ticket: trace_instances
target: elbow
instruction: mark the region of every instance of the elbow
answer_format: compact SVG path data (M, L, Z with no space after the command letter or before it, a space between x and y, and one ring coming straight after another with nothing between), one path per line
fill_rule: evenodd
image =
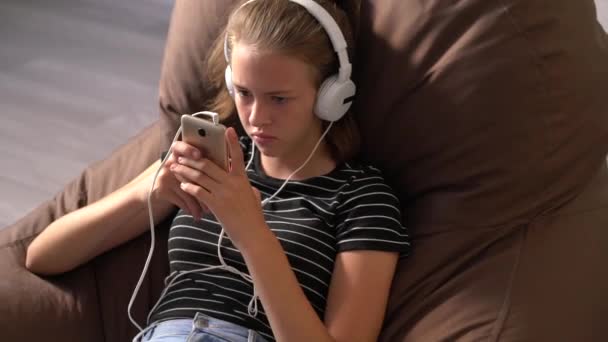
M25 268L29 271L36 274L42 274L44 273L43 269L40 264L39 257L36 256L36 251L34 247L33 249L31 243L30 245L26 250L25 263Z
M25 268L29 271L33 273L38 273L38 269L39 269L37 260L35 256L33 256L34 253L30 250L32 249L28 247L26 251L25 262Z
M25 268L29 271L35 274L40 275L53 275L61 272L52 268L53 266L44 261L50 258L45 258L39 255L35 247L31 243L26 251L25 262Z

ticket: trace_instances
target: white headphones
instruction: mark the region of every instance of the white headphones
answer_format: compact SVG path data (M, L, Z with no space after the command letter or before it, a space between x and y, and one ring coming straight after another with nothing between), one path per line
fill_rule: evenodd
M347 47L346 41L338 25L329 13L320 5L313 0L288 0L302 6L313 16L318 20L328 34L335 52L337 53L340 65L338 74L331 75L323 81L318 91L314 110L315 114L323 120L333 122L338 120L347 112L351 105L357 88L351 78L352 67L349 61L346 49ZM232 75L228 45L227 33L224 42L224 53L228 65L225 71L225 80L228 91L233 98L234 96L234 87L232 81ZM257 0L249 0L240 6L235 12L247 4Z

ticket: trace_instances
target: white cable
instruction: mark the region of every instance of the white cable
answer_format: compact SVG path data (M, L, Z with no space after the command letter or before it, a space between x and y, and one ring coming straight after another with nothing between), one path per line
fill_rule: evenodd
M291 178L298 172L308 163L319 146L321 142L328 132L333 125L333 121L330 121L328 126L322 135L317 142L312 151L309 155L308 157L302 165L287 177L287 178L280 188L271 196L263 201L262 204L264 205L269 201L275 197L286 185Z
M133 305L147 272L154 251L155 243L155 239L154 220L152 206L152 193L158 176L164 165L172 153L171 148L169 150L155 174L153 180L150 190L148 192L147 201L150 225L151 239L151 245L150 250L139 279L137 283L128 305L128 316L132 324L137 327L141 331L143 331L142 327L138 324L132 316L131 311ZM192 114L192 116L207 115L211 116L214 123L218 124L218 117L217 113L204 111ZM183 128L180 126L171 144L171 145L177 140Z
M251 282L253 290L253 295L248 307L248 314L252 317L256 317L258 312L257 301L258 297L255 285L252 278L249 274L244 273L233 267L226 264L221 254L221 246L225 232L223 226L218 241L217 247L218 257L221 265L186 271L181 273L178 271L172 273L165 278L165 287L157 301L150 311L147 317L146 323L148 323L153 313L159 305L173 283L180 277L192 273L200 273L216 269L222 269L240 276L247 281ZM147 200L149 214L151 237L151 245L150 250L140 277L129 302L128 309L128 316L132 324L138 328L141 332L135 337L134 341L145 331L135 320L131 314L131 309L144 279L154 252L155 242L154 220L152 208L152 193L158 176L164 164L172 154L172 150L170 149L160 165L154 176ZM279 189L272 195L261 202L262 207L282 191L291 178L307 164L334 123L331 121L325 131L319 139L308 157L301 166L288 176ZM217 113L204 111L192 114L192 116L204 115L208 115L212 117L214 123L218 124L218 118ZM251 156L244 170L248 170L254 158L255 150L255 144L252 140L252 145ZM180 126L171 144L172 145L177 140L183 128ZM175 274L178 273L167 285L167 280Z
M333 125L333 121L330 121L329 125L319 139L309 155L302 165L289 175L278 190L268 198L262 201L262 208L272 199L282 191L292 177L304 167L310 160L319 146L321 142ZM250 276L239 271L233 268L237 272L232 272L239 274L239 275L252 283L253 291L253 296L248 306L248 314L252 317L256 317L258 312L257 301L258 297L255 284ZM222 228L218 243L218 256L222 265L229 267L231 266L226 265L221 254L220 246L225 232L223 226ZM252 141L252 150L250 158L245 170L248 170L249 166L253 160L255 151L255 145Z

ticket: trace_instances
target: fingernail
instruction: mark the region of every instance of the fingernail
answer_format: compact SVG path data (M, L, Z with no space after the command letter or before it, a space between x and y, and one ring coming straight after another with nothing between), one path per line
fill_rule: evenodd
M178 163L182 164L183 162L184 164L184 158L182 157L178 157Z
M186 188L187 184L183 182L181 184L180 182L180 186L182 189Z
M170 170L174 170L178 167L177 166L176 164L172 164L170 167Z

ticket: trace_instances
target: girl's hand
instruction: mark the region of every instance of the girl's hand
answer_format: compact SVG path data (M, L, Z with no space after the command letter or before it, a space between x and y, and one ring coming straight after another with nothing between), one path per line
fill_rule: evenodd
M231 163L229 172L224 170L210 160L204 158L197 160L187 156L183 155L178 158L177 163L172 165L171 170L178 179L183 179L181 187L185 192L195 198L201 206L206 206L211 210L227 232L234 243L238 246L239 241L247 241L249 234L254 234L254 228L266 226L260 202L261 196L257 189L251 186L246 173L241 148L236 133L233 128L227 128L226 133L226 138L229 148Z
M165 200L175 205L184 210L198 220L202 215L202 213L209 211L206 207L201 205L195 198L181 189L179 184L184 180L177 175L170 171L170 167L177 164L177 159L186 157L194 160L198 160L202 159L201 151L195 147L182 141L176 141L171 146L172 153L162 167L156 180L152 195L152 200ZM155 171L148 178L145 184L145 199L147 202L147 194L151 187Z

